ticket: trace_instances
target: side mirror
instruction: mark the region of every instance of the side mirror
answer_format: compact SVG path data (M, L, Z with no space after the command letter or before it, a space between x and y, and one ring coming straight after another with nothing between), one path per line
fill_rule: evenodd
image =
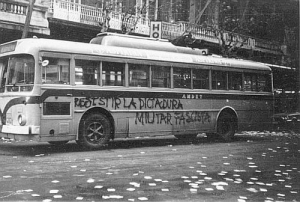
M45 60L43 61L42 62L42 66L44 67L48 65L49 64L49 60Z

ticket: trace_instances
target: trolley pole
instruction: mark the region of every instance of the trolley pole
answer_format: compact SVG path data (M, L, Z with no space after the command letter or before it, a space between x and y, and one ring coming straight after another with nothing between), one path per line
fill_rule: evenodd
M32 15L33 8L34 6L35 0L29 0L29 7L27 13L25 22L23 31L22 35L22 39L27 37L29 30L30 23Z

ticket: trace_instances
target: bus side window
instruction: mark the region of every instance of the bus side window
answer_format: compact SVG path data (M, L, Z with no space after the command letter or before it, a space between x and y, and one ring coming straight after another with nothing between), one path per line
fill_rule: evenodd
M59 58L43 57L43 61L48 59L49 63L47 66L43 66L42 73L42 82L45 84L70 84L70 60L68 59Z
M152 87L169 88L170 88L170 67L161 66L153 65L151 66L152 82Z
M257 78L256 74L245 74L244 85L244 90L247 91L257 91Z
M98 77L98 71L99 63L101 63L97 61L85 60L75 60L75 84L78 85L97 85Z
M196 89L209 89L209 70L201 69L194 69L193 72L193 88Z
M271 92L271 80L269 75L263 74L265 75L258 75L257 78L257 90L260 92Z
M242 90L242 73L234 72L228 72L228 86L229 90Z
M185 68L174 68L173 72L174 80L174 88L191 88L191 69Z
M212 89L219 90L226 90L227 88L227 72L221 71L212 71Z
M125 65L124 63L110 62L104 62L103 60L102 65L102 82L103 86L124 86L125 84Z
M137 64L128 64L129 66L129 86L144 87L149 87L149 65Z

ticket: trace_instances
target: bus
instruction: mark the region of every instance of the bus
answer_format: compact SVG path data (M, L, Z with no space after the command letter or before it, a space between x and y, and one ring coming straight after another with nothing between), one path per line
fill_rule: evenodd
M17 40L0 45L0 136L17 140L32 140L40 142L48 142L52 144L64 144L74 139L81 147L92 149L100 149L112 140L119 138L130 138L173 135L179 139L194 138L199 134L205 133L209 136L217 135L226 141L231 141L237 130L257 130L270 124L273 111L272 72L270 68L262 64L249 61L203 55L201 50L175 46L166 41L147 38L109 33L104 33L98 35L88 43L73 42L59 40L34 38Z

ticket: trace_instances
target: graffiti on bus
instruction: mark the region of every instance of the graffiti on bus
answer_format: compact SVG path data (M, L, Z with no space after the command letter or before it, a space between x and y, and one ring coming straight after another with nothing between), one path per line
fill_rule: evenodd
M81 98L76 98L74 99L74 103L75 107L84 108L88 108L98 106L115 109L141 109L139 110L148 109L173 109L171 110L178 109L183 109L183 105L179 99L170 99L148 98L122 98L114 97L110 98L96 97L85 97Z
M178 111L173 113L167 112L138 112L136 113L135 124L143 124L141 125L150 124L155 124L176 125L182 125L191 123L195 123L195 122L204 124L206 123L210 123L211 121L211 117L208 112L192 111L178 112Z
M211 117L208 112L192 111L182 111L184 108L182 103L180 99L171 99L149 98L133 98L105 97L82 97L80 98L75 98L74 103L75 107L84 108L88 108L92 107L99 106L116 110L121 109L137 110L141 110L141 112L136 112L135 119L135 124L143 124L141 125L150 124L178 125L180 125L198 122L203 124L211 122ZM146 112L142 110L173 110L168 112Z

